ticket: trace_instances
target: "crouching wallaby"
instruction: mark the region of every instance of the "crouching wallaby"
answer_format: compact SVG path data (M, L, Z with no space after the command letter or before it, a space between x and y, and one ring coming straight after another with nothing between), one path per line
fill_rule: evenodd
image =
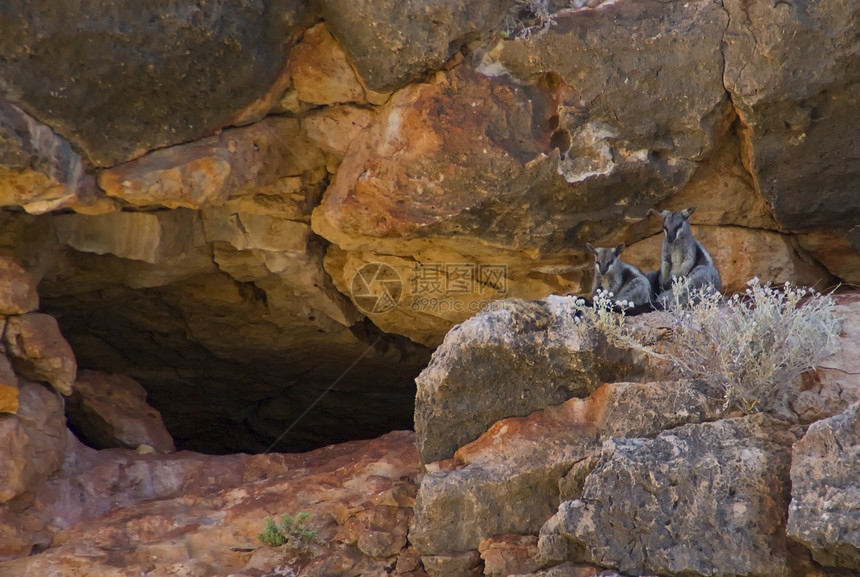
M651 284L644 274L636 267L621 260L620 255L626 247L625 243L620 243L614 248L596 248L590 244L586 245L587 249L595 256L595 269L591 295L593 299L599 289L613 293L612 300L616 302L627 301L635 307L651 304L652 298Z
M656 279L655 293L657 302L665 306L674 301L675 297L686 299L686 295L673 295L673 279L680 277L687 278L689 289L710 287L717 291L721 291L721 277L709 253L699 241L694 238L690 226L689 219L697 207L693 207L679 211L663 211L649 210L649 214L653 213L663 218L663 236L660 271Z

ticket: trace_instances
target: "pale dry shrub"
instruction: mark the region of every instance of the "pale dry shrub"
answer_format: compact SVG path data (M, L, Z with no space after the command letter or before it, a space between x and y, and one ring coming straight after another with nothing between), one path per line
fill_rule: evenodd
M763 285L754 277L743 295L737 294L726 300L711 289L691 289L681 285L679 294L690 293L695 304L688 306L680 302L670 303L674 349L672 361L687 375L700 378L719 386L724 392L724 411L736 406L746 413L771 409L777 400L785 397L800 374L812 369L826 357L835 352L841 323L834 313L835 304L831 296L787 283L778 289Z
M633 302L623 301L615 301L613 293L598 289L590 306L584 299L578 298L573 301L571 311L574 317L577 333L585 345L594 348L606 342L617 347L647 350L650 354L652 351L645 346L626 323L626 310L633 307Z
M592 8L610 0L513 0L510 8L503 21L503 32L505 37L530 42L535 42L546 34L552 26L557 25L557 18L583 9Z
M836 350L841 321L834 313L835 304L831 296L787 283L779 288L762 285L757 277L748 282L746 293L726 299L712 288L690 288L684 279L675 279L672 293L683 296L668 304L673 343L666 353L659 353L650 346L641 342L625 323L624 303L612 303L611 295L598 295L590 308L580 298L575 305L578 329L585 342L594 345L599 334L615 345L636 349L675 366L685 377L701 379L723 391L723 412L736 407L747 413L770 410L777 401L784 401L800 374L811 369ZM613 305L619 305L623 312L615 313Z

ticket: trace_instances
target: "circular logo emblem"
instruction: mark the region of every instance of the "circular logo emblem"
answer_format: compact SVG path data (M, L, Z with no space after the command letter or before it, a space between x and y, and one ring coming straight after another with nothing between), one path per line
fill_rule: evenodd
M403 295L403 286L399 275L392 267L384 263L369 263L360 268L353 277L351 284L351 295L354 303L361 311L367 314L379 314L389 312L398 305Z

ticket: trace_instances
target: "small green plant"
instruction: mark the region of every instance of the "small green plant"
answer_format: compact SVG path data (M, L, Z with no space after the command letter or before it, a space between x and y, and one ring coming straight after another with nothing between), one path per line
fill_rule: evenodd
M796 378L835 351L842 321L834 315L835 303L830 296L786 283L781 289L763 285L755 277L749 283L745 294L725 299L711 288L690 288L684 278L673 280L673 294L682 295L667 305L672 331L672 345L666 353L659 353L639 339L625 322L626 303L613 303L610 295L598 294L589 308L581 298L574 302L577 331L585 342L594 346L601 337L613 345L642 351L651 356L673 364L684 376L701 379L723 391L723 412L738 406L746 414L773 409L777 402L784 400ZM614 312L620 306L622 313Z
M310 518L311 514L307 512L300 512L293 518L288 514L281 515L281 523L276 523L270 515L265 518L265 526L263 532L258 535L259 540L264 544L277 547L286 546L297 549L307 549L312 542L317 541L317 533L305 527L304 522Z

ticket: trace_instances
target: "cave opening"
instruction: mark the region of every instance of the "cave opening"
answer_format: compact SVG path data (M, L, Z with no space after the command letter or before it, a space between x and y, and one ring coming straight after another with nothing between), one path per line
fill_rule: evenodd
M94 245L84 252L58 241L56 216L4 211L0 217L0 251L18 261L37 283L41 311L56 318L80 368L129 377L144 387L149 405L159 412L178 449L213 454L305 451L340 442L377 437L392 430L413 429L415 378L428 363L433 350L399 335L386 334L358 312L348 298L334 288L322 264L325 248L318 237L309 236L301 250L277 253L284 270L277 276L259 263L270 255L207 241L160 247L154 263L115 255ZM170 219L157 230L156 240L163 243L166 231L180 239L185 229L191 238L200 213L133 213L137 219ZM146 241L139 230L119 231L138 246ZM110 233L101 235L116 253L120 245ZM89 221L82 221L81 230L93 234Z

